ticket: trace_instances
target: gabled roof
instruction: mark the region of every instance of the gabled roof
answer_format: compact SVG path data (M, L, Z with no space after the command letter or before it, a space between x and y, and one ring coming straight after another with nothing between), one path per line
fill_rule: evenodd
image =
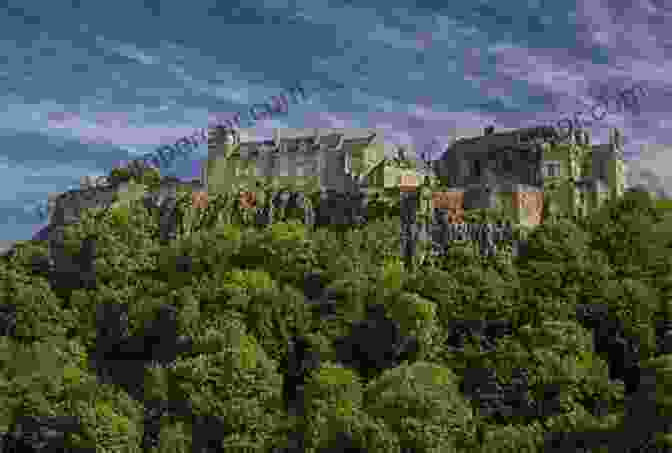
M454 142L449 149L458 149L465 152L476 151L482 151L491 148L507 148L509 147L522 150L532 150L535 144L549 141L553 139L558 140L557 134L552 127L544 126L539 127L525 128L502 132L496 132L488 135L484 135L476 137L460 139Z
M296 152L302 149L313 150L317 148L332 149L336 149L340 146L346 148L354 146L378 143L382 143L382 134L372 129L319 129L317 135L315 129L297 129L292 130L280 130L280 149L289 152ZM274 139L267 140L244 142L240 144L240 151L242 154L255 153L262 153L276 150L276 143Z

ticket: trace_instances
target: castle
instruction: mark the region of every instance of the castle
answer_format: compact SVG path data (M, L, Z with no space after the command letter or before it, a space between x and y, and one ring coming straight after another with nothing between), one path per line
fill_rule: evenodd
M275 131L275 137L271 140L240 142L238 136L230 138L237 143L228 143L222 134L225 129L214 128L209 131L208 152L208 160L202 171L202 179L210 191L230 192L242 184L253 182L257 179L265 179L278 187L293 186L309 192L331 189L341 192L355 192L359 187L359 179L351 175L364 167L373 172L369 175L372 179L377 175L372 167L383 162L384 152L382 135L373 129L288 129Z
M540 127L495 133L494 128L488 127L482 136L457 141L445 151L441 159L435 162L434 169L440 182L440 190L435 194L434 207L450 210L452 222L461 223L465 210L481 208L499 208L521 225L533 226L557 215L580 218L597 209L608 200L623 196L625 187L625 176L621 133L616 129L611 130L609 144L591 145L588 131L578 130L567 139L561 141L552 127Z
M582 217L600 207L607 201L625 195L625 177L621 133L616 129L611 130L609 144L591 145L588 131L580 130L561 141L552 127L537 127L496 133L492 127L487 127L482 136L458 140L445 150L433 169L439 184L434 188L434 207L448 210L453 223L462 223L465 210L480 208L500 208L520 225L532 226L540 224L543 219L559 215ZM382 137L370 130L321 134L317 131L260 142L241 144L240 154L258 154L258 159L251 159L248 175L276 176L280 179L302 180L314 190L321 186L351 189L354 182L348 170L365 166L369 189L375 187L377 179L385 188L394 182L375 171L384 160ZM102 177L97 184L91 177L83 177L80 190L50 196L50 223L68 223L79 217L80 209L110 204L115 193L124 194L129 191L128 183L111 188ZM209 187L230 180L232 175L214 169L223 151L222 143L210 133L209 156L203 171L202 186ZM359 155L362 149L375 149L376 153L369 153L365 163ZM278 143L284 151L277 154L258 151L277 148ZM329 153L315 153L324 148L343 152ZM80 194L69 202L65 199ZM96 196L83 196L95 192ZM236 168L236 177L241 170Z

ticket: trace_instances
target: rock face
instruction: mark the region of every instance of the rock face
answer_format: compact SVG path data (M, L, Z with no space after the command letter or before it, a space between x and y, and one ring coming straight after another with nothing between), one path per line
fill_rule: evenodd
M130 182L118 181L114 183L105 180L106 184L96 180L96 184L92 184L89 177L82 177L82 185L79 189L71 190L50 197L49 224L63 226L78 222L81 217L82 210L110 206L114 200L115 195L120 195L132 191ZM174 177L167 177L162 180L158 189L147 194L160 202L176 193L178 186L189 186L197 190L205 187L198 180L184 181Z
M56 196L51 202L49 225L41 230L33 239L44 240L51 239L54 229L79 222L84 209L105 208L112 206L116 195L132 191L131 185L127 182L120 182L113 185L101 185L69 191ZM161 206L166 200L174 199L178 186L189 186L198 190L204 187L198 180L192 181L183 181L173 177L163 179L158 189L145 194L143 198L151 201L151 205L155 207ZM132 194L127 198L135 198Z
M95 187L68 191L57 197L53 202L53 210L50 208L50 213L49 224L63 226L78 222L81 217L82 210L101 207L107 207L111 205L114 199L115 194L119 191L119 187L112 186L108 187Z

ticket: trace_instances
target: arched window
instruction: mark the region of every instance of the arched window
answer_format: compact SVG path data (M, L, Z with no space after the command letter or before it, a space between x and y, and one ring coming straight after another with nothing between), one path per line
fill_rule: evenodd
M479 177L482 176L482 170L481 161L477 159L473 161L473 176Z
M345 150L343 154L344 154L343 158L344 162L344 168L345 174L351 174L351 168L352 158L351 154L349 150Z
M502 168L503 171L509 173L513 171L513 160L512 153L509 149L502 154L502 158L501 162Z
M543 177L556 177L561 176L561 163L558 161L545 161L543 168Z

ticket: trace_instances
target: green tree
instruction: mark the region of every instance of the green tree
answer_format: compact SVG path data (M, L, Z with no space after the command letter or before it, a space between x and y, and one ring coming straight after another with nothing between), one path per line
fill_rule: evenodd
M383 420L373 417L363 410L362 406L364 395L364 389L360 380L354 371L326 361L318 370L313 373L306 384L306 413L305 422L302 426L305 431L308 444L307 452L315 452L318 447L337 446L332 443L339 432L350 433L356 444L370 452L399 452L399 442L397 437Z
M402 447L411 448L418 452L453 451L467 451L473 444L474 434L473 415L472 410L459 393L457 376L449 369L435 364L424 362L417 362L411 365L404 365L385 372L367 387L364 398L364 410L373 417L382 419L399 438Z
M621 424L612 430L614 444L623 438L619 438L618 433L627 432L628 436L624 439L627 443L635 444L652 435L658 448L672 448L672 442L672 355L665 355L649 360L642 363L642 369L638 391L627 400L625 413Z
M590 235L581 229L577 225L566 220L560 220L552 224L543 224L530 234L527 253L520 257L515 261L520 279L521 297L529 308L545 319L565 318L573 314L577 303L590 303L594 294L600 291L601 286L614 275L614 271L603 253L589 249Z
M222 419L230 433L224 440L225 448L239 448L245 445L253 451L266 451L279 440L274 436L282 416L281 377L277 372L277 363L271 359L253 337L247 334L244 323L234 318L219 318L216 326L206 329L196 340L196 350L203 353L194 357L180 358L169 368L167 378L161 380L168 389L169 396L173 401L190 400L196 413L216 415Z
M648 267L653 249L650 245L661 237L655 234L655 225L663 220L663 216L660 211L656 209L649 195L645 194L628 194L623 198L610 202L588 220L586 227L591 235L590 246L604 252L608 255L611 264L620 276L627 276L639 277Z
M0 364L2 383L0 394L0 425L7 427L19 416L29 414L39 416L76 416L81 422L82 430L80 434L69 436L69 447L96 447L106 451L122 448L139 453L139 442L142 426L141 409L128 396L107 386L100 386L96 381L96 377L88 373L87 354L77 341L53 338L46 342L37 342L30 344L20 344L3 337L0 341Z

